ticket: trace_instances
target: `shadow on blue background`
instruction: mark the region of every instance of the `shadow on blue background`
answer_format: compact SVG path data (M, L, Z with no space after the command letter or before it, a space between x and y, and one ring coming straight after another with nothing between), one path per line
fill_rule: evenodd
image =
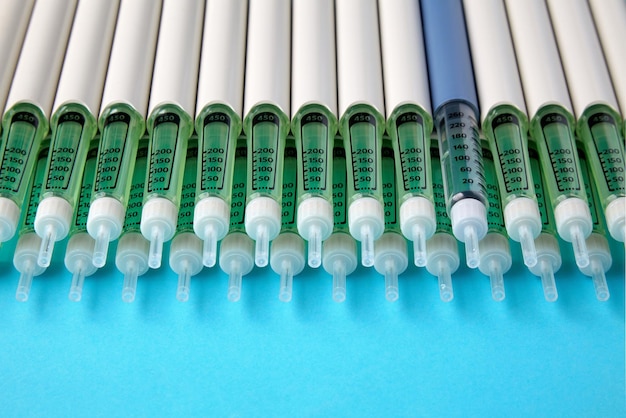
M177 278L165 267L139 278L136 302L127 305L121 301L122 278L112 263L86 280L81 303L70 302L67 297L71 277L63 268L61 243L50 268L43 276L35 277L29 301L21 304L13 299L19 275L12 268L12 244L6 245L0 254L0 340L0 406L3 416L87 415L92 416L198 414L220 416L512 416L581 416L625 417L624 340L624 246L612 243L614 262L607 279L612 298L606 303L596 301L591 280L576 271L572 256L563 245L564 265L556 277L560 300L553 304L544 301L540 280L523 270L520 258L514 255L514 268L505 276L506 298L501 304L491 300L488 278L463 266L453 277L455 300L447 305L439 300L436 279L413 265L399 278L400 298L395 304L385 301L383 277L361 267L347 279L347 301L340 305L331 300L331 278L322 271L306 270L294 280L292 303L278 301L279 279L271 270L255 270L243 280L242 298L237 304L226 301L227 277L217 269L206 270L192 279L190 301L182 304L175 299Z

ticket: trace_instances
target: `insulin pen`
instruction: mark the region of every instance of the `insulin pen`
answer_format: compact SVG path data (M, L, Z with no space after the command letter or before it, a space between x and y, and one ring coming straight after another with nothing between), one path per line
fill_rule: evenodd
M446 196L444 184L443 171L439 155L439 149L431 146L433 191L434 193L437 227L434 235L426 242L427 258L426 268L428 272L438 278L438 285L440 297L442 301L447 302L451 301L454 296L451 276L458 268L460 264L460 259L458 251L458 244L452 232L452 225L447 213Z
M290 105L290 50L291 28L291 2L287 0L251 0L249 6L245 81L244 112L244 128L248 145L247 158L248 158L247 199L245 214L245 229L250 238L256 241L255 256L255 264L260 267L267 266L269 257L269 242L279 234L281 225L281 192L285 141L290 127L289 115Z
M295 144L294 138L288 136L284 154L284 162L282 190L282 221L280 234L272 241L270 251L270 265L272 270L280 276L279 299L284 302L290 302L292 295L292 287L293 277L299 274L304 268L306 263L305 256L305 241L298 233L296 221L297 212L298 166L297 150Z
M28 183L38 157L41 142L48 133L50 114L76 6L76 0L52 0L39 2L34 7L6 104L6 111L2 120L3 131L0 149L0 242L5 242L12 238L15 232L24 200L28 191Z
M135 300L138 277L146 273L149 268L148 263L149 243L142 235L140 229L143 195L145 185L148 154L148 139L146 135L139 140L134 168L131 179L131 184L122 233L117 244L115 260L116 267L123 274L122 301L129 303Z
M72 275L71 285L68 297L71 300L77 302L81 300L84 281L85 278L95 273L97 269L93 264L92 257L93 259L94 239L87 233L86 225L94 182L98 147L98 137L91 141L91 145L86 156L81 184L72 222L69 232L69 239L65 251L64 263L67 269Z
M527 134L528 130L528 118L504 4L501 0L464 0L466 19L481 110L482 129L489 142L491 153L494 159L497 178L489 178L488 182L497 181L503 207L504 221L509 236L514 240L520 242L524 263L530 267L536 263L534 240L541 232L541 220L534 189L528 154Z
M95 0L86 2L80 2L77 8L71 33L56 94L51 121L51 132L52 138L41 199L35 219L35 230L42 240L38 263L44 267L49 266L55 242L64 239L72 226L73 216L78 202L86 159L97 130L97 120L118 10L119 1Z
M13 265L20 275L16 293L16 299L21 302L27 301L30 293L33 277L38 276L45 272L46 268L39 266L37 262L41 239L35 232L34 227L34 221L44 179L47 158L49 150L49 139L45 139L42 143L37 159L33 174L30 179L22 213L18 233L19 237L15 249L13 257Z
M398 218L399 212L397 207L398 199L396 180L394 151L390 140L384 139L381 155L382 159L381 165L382 171L383 197L385 228L383 235L374 243L375 251L374 269L385 278L385 298L390 302L396 301L399 296L398 276L404 272L408 265L407 242L401 231Z
M238 141L235 156L230 218L229 232L220 244L219 265L221 270L229 276L228 287L228 299L233 302L239 301L241 295L242 277L251 272L254 266L254 243L246 233L244 220L248 174L246 173L247 161L247 148L246 139L242 137Z
M170 245L169 260L170 269L178 276L178 281L176 297L180 302L186 302L189 298L191 277L198 274L203 269L202 256L202 240L193 232L194 207L196 196L196 181L198 158L198 146L196 137L192 137L189 141L184 169L182 189L176 229L176 233Z
M203 264L207 267L212 267L216 264L217 244L228 232L229 224L233 169L237 140L242 130L242 116L247 18L247 0L211 0L206 3L204 30L199 73L195 128L198 136L198 147L202 157L198 165L196 201L194 212L194 231L203 242Z
M398 200L395 204L399 205L399 225L405 237L413 242L415 266L424 266L426 262L425 242L434 234L436 222L431 177L430 141L433 124L431 113L430 94L419 4L416 0L378 1L379 10L387 123L387 131L391 139L395 159L398 190Z
M563 1L548 0L548 4L551 14L554 29L577 120L576 130L577 136L585 150L591 176L600 199L601 207L604 212L609 233L617 241L624 242L626 235L626 161L624 153L624 145L620 127L621 123L618 105L602 50L588 5L587 0ZM563 13L564 8L568 10L567 14Z
M580 143L578 150L582 176L589 203L593 224L592 232L586 241L589 254L589 264L585 267L580 269L581 272L592 279L593 284L596 296L599 301L605 301L609 299L610 295L606 280L605 274L610 268L612 264L612 258L607 238L607 232L604 226L604 219L597 189L592 181L590 172L592 165L588 157L585 152L585 147Z
M332 232L333 226L332 191L332 152L335 135L337 131L337 98L334 1L330 0L296 1L293 5L292 68L291 95L292 129L298 154L298 191L297 228L300 234L308 243L308 265L315 268L319 267L322 261L321 247L322 241L328 238Z
M358 264L356 242L354 238L350 235L347 217L348 196L347 191L346 153L342 138L337 137L334 142L332 162L333 168L332 188L333 192L333 216L334 222L333 231L329 238L323 242L323 254L322 265L325 271L333 277L332 295L335 302L344 302L346 297L346 277L354 272Z
M622 135L626 138L626 74L623 69L626 68L626 55L624 52L624 39L626 39L626 3L622 0L589 0L589 5L591 9L595 23L596 29L601 41L604 54L611 76L613 86L621 109L623 121L623 130Z
M503 275L508 272L512 265L512 259L509 242L509 236L507 235L500 192L497 179L496 159L490 148L490 144L483 140L483 158L489 207L487 212L488 228L487 235L479 242L480 258L479 271L490 278L491 292L492 298L496 301L502 301L505 297L505 291ZM532 172L528 163L530 180L532 184ZM534 196L534 183L532 188ZM538 230L542 230L540 224Z
M2 62L2 71L0 71L0 114L4 114L6 101L22 46L33 8L34 0L11 0L3 2L3 13L0 14L0 62Z
M537 199L542 221L542 231L535 241L537 253L537 263L533 266L529 268L530 272L536 276L540 276L545 299L550 302L557 301L558 295L554 275L561 267L562 261L559 244L556 238L557 234L553 211L551 206L551 202L545 187L546 182L540 161L537 144L533 141L529 139L529 154Z
M530 120L530 133L537 145L540 159L546 179L546 187L554 213L557 232L562 239L572 243L577 264L582 267L589 263L585 240L591 232L592 223L587 200L582 181L574 136L574 121L570 99L546 5L543 0L512 1L506 0L508 17Z
M466 262L469 268L477 268L480 260L478 243L487 233L487 200L478 125L479 110L461 0L421 0L432 104L434 108L435 127L438 139L446 199L446 208L451 220L453 234L457 239L465 244Z
M195 112L195 107L204 4L195 0L164 0L150 96L149 113L147 128L149 135L149 153L146 186L144 190L144 198L141 223L141 232L150 243L149 267L159 268L161 263L163 243L172 239L175 233L178 214L188 141L194 129L192 116Z
M338 0L336 4L338 75L338 99L340 122L340 129L346 149L348 180L348 221L351 235L361 243L361 262L364 267L371 267L374 263L374 241L380 237L384 230L384 220L382 194L381 157L382 137L385 127L383 86L377 5L375 0Z
M99 120L100 139L94 188L87 223L88 233L96 240L93 262L96 267L103 267L106 261L109 242L118 238L122 230L137 150L138 141L145 133L145 121L153 67L155 49L161 12L161 1L146 0L122 1L119 13L103 95Z

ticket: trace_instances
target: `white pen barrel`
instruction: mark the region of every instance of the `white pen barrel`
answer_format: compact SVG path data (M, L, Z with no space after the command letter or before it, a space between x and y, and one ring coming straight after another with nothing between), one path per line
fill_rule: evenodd
M427 112L431 113L430 91L422 27L421 14L418 0L387 0L378 2L384 82L385 103L388 119L395 109L402 104L409 103L418 105Z
M174 103L180 106L189 115L195 115L195 109L199 60L202 30L202 21L204 13L204 3L196 0L165 0L164 2L153 74L150 98L149 113L153 112L159 105L166 103Z
M529 116L531 119L541 107L549 103L559 104L573 113L567 86L564 75L545 0L505 0L508 18L523 86Z
M576 117L580 118L588 106L594 103L602 102L617 110L617 102L600 43L594 25L588 5L587 0L548 0L547 2L564 69L568 82L569 90L574 107ZM626 21L621 23L626 26Z
M0 116L4 112L4 108L20 53L34 4L34 0L8 0L3 3L3 13L0 13L0 61L4 69L0 72Z
M351 106L358 103L371 105L384 115L384 105L382 72L377 5L376 0L336 0L337 37L339 116L343 115Z
M102 101L101 112L112 104L121 102L129 104L143 116L146 116L157 39L160 19L162 2L158 0L135 0L131 1L123 1L120 8Z
M48 118L51 110L72 24L76 7L76 0L49 0L37 2L33 10L29 26L26 35L7 102L6 109L10 108L18 102L27 101L38 105Z
M206 6L204 28L197 97L196 118L206 105L212 103L223 103L228 105L242 118L243 96L247 24L247 0L208 0Z
M97 116L99 112L115 26L117 19L119 4L119 0L93 0L85 2L80 2L77 8L72 30L55 99L54 111L67 102L78 102L84 104L92 114Z
M326 106L332 113L337 114L337 92L336 69L334 0L297 0L293 3L292 66L292 84L291 98L292 118L302 106L308 103L317 103Z
M496 106L504 103L513 105L525 113L526 109L521 83L504 5L501 0L464 0L464 10L470 44L475 75L481 110L481 120L485 120L489 112Z
M270 103L277 106L284 112L290 115L290 68L291 46L291 2L287 0L250 0L249 7L245 85L244 114L247 115L254 106L263 103Z

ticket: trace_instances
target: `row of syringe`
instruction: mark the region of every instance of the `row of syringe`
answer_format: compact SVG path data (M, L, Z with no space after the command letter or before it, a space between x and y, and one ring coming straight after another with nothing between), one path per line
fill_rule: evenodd
M298 234L296 220L298 169L297 153L294 140L290 136L285 152L281 231L271 245L270 264L273 271L280 276L279 298L285 302L291 299L293 278L305 268L305 242ZM185 302L189 297L191 277L203 270L202 243L193 230L193 210L198 189L196 178L199 157L196 137L191 138L183 175L182 196L176 232L170 246L169 267L178 276L177 299ZM356 241L350 236L347 223L346 156L341 138L336 138L333 155L333 190L334 226L332 234L323 244L323 268L333 276L333 299L340 302L346 298L346 279L357 267ZM388 301L394 301L399 297L398 277L408 266L407 242L400 231L394 153L389 140L385 140L382 151L382 179L384 191L385 230L381 238L374 243L374 269L385 277L385 293ZM140 232L141 209L147 175L148 137L140 141L123 232L118 243L115 264L124 277L122 299L128 302L134 300L138 277L148 271L149 243ZM231 301L239 300L243 277L254 268L253 241L245 234L244 209L246 198L246 143L242 136L236 149L229 232L220 244L219 267L229 275L228 296ZM488 233L479 244L481 257L479 270L490 278L493 300L502 301L505 296L503 276L511 268L512 260L495 173L495 165L487 144L483 139L489 202ZM453 299L452 275L459 266L458 244L452 233L452 227L445 208L445 195L438 149L432 146L432 173L426 173L433 180L437 225L435 234L426 243L426 270L438 278L441 300L448 301ZM92 262L94 241L87 232L86 225L95 174L98 143L95 139L88 155L79 198L65 252L65 266L72 276L69 298L74 301L80 300L85 277L97 272ZM43 274L46 269L36 265L41 241L34 229L34 220L44 176L49 144L46 140L40 153L28 195L27 207L22 218L14 258L14 266L21 274L16 295L21 302L28 299L33 276ZM555 301L558 295L553 274L561 267L561 257L549 200L545 198L543 179L536 149L531 148L531 164L542 215L543 232L536 242L538 262L530 271L541 278L546 300ZM592 278L597 297L603 301L610 297L604 273L611 267L612 260L594 188L588 177L587 159L581 154L583 174L594 219L594 230L587 242L590 252L590 265L580 270Z
M322 262L321 243L333 232L330 148L337 126L346 140L349 232L362 243L362 264L375 265L374 241L383 236L382 134L387 129L397 158L401 232L413 241L416 265L427 265L426 241L437 231L433 187L427 176L430 165L427 140L433 125L429 109L432 96L444 184L445 204L454 236L465 243L467 265L478 268L481 259L479 242L487 235L488 193L478 128L478 103L474 83L475 72L483 114L482 125L495 158L507 232L522 244L524 260L529 267L537 266L535 243L541 232L540 210L531 173L527 137L528 123L515 54L532 117L530 127L542 162L559 235L573 243L578 266L585 269L590 263L586 240L593 229L573 132L569 93L575 100L579 135L592 163L592 173L612 236L624 241L624 157L615 97L586 2L576 2L577 25L586 28L584 39L596 39L584 50L559 38L559 48L601 57L578 81L578 63L559 55L544 1L508 2L510 33L504 4L496 0L475 1L464 11L460 0L422 1L424 43L419 5L414 1L356 2L349 0L293 3L278 0L264 3L228 2L168 1L162 2L81 2L57 0L35 4L12 85L5 116L0 173L0 239L5 241L13 235L39 143L48 131L48 118L57 83L53 76L60 74L53 112L51 148L33 227L42 240L37 265L48 266L54 243L68 234L91 139L96 133L96 110L102 105L94 185L85 228L96 241L92 263L96 268L105 264L108 243L122 234L138 140L149 127L149 154L140 231L150 242L149 266L159 267L163 243L174 236L181 197L184 163L196 105L196 128L202 159L198 174L199 194L194 215L194 232L204 240L203 265L215 265L217 242L229 232L229 205L236 141L243 125L247 140L245 232L256 241L255 262L259 267L268 264L269 242L280 234L283 166L286 136L292 130L300 166L296 228L309 243L309 264L317 268ZM524 29L529 21L538 26L533 32ZM555 12L555 30L560 19L571 20ZM561 69L561 57L566 68L567 84Z

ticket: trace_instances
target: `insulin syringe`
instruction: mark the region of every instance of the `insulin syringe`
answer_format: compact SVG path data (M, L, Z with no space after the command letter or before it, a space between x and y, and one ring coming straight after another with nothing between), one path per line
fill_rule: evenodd
M626 238L626 164L623 139L620 132L621 118L616 97L587 1L583 0L568 1L548 0L548 4L564 70L577 119L576 133L587 155L591 177L599 196L609 232L616 241L624 242ZM568 10L567 14L563 13L564 8Z
M413 242L414 254L414 261L417 266L424 266L426 262L425 242L435 232L436 222L431 178L430 143L432 127L431 105L419 3L411 0L378 1L380 24L387 120L387 131L391 139L396 163L396 174L398 185L398 201L393 205L399 205L399 224L404 236Z
M612 258L607 238L607 234L604 225L604 218L596 187L592 181L590 172L592 165L587 155L584 151L585 147L577 141L579 158L581 167L581 171L586 191L593 223L592 232L586 241L589 254L589 264L579 270L585 275L591 277L597 299L600 301L605 301L609 299L610 295L605 274L610 268L612 264Z
M94 239L87 233L86 225L93 188L97 158L98 144L98 136L92 141L85 160L81 186L79 191L79 195L75 205L72 223L69 232L69 239L65 251L64 263L67 269L72 275L72 279L69 294L68 296L70 300L77 302L81 300L84 281L85 278L95 273L97 269L93 264Z
M528 269L533 275L540 277L545 299L550 302L557 301L558 295L554 275L560 269L562 262L559 244L556 236L557 234L552 205L545 186L546 182L540 161L537 144L532 140L529 140L529 155L535 190L542 221L542 231L535 241L537 256L537 263Z
M2 120L3 130L0 148L0 243L5 242L12 238L15 232L24 200L28 191L28 184L38 156L41 142L49 130L49 118L76 6L76 0L51 0L37 3L34 7L7 101L5 113Z
M443 174L439 154L439 149L433 146L430 150L432 160L432 178L437 225L435 233L426 243L427 257L426 269L431 274L438 278L438 285L440 297L442 301L447 302L451 301L454 295L451 276L458 268L460 264L460 259L458 249L458 243L452 232L452 225L447 213L446 202L446 197Z
M348 180L348 221L351 235L361 243L361 264L366 267L374 266L374 241L380 237L384 230L384 220L382 196L381 157L382 137L385 127L383 85L377 7L376 1L338 0L336 4L337 38L338 98L340 121L340 130L346 147Z
M34 0L10 0L2 3L3 11L0 15L0 61L2 64L2 71L0 71L0 114L4 114L5 105L13 77L33 8Z
M626 55L624 52L624 39L626 39L626 3L622 0L589 0L589 5L591 9L595 23L596 29L601 41L606 61L611 77L614 90L621 109L623 121L623 130L622 134L626 139L626 73L624 70L626 67Z
M150 96L149 115L147 126L150 140L147 176L141 222L141 232L150 243L149 267L156 269L160 267L161 263L163 244L173 238L176 228L188 141L194 129L192 115L194 115L201 41L204 4L195 0L164 0Z
M466 262L469 268L477 268L480 260L478 243L487 233L487 201L478 124L479 110L461 0L421 0L432 104L434 108L435 128L438 139L446 199L446 207L451 220L454 236L465 244Z
M296 221L296 211L298 183L298 166L297 151L294 139L288 137L284 153L284 162L282 192L282 221L280 234L272 241L270 251L270 265L273 271L280 276L279 299L284 302L290 302L292 295L292 287L293 277L301 272L304 268L306 263L305 256L305 243L303 239L298 233Z
M19 237L16 245L13 257L13 263L15 268L20 274L16 295L17 300L23 302L28 300L33 278L45 272L46 268L39 266L37 262L41 239L35 232L34 227L34 221L44 179L46 167L46 162L49 150L49 139L45 139L42 143L37 159L33 174L29 180L27 194L25 195L24 208L21 215L19 231L18 233Z
M117 247L115 261L116 267L124 276L122 291L122 300L128 303L132 302L135 298L138 277L146 273L149 269L148 264L149 243L142 235L140 229L143 195L145 185L148 154L148 140L147 136L139 140L138 148L133 172L123 228Z
M178 281L176 297L180 302L186 302L189 298L191 277L199 273L203 269L202 256L202 242L193 231L194 207L196 195L196 181L198 158L198 146L196 137L192 137L189 141L183 176L183 180L176 232L170 246L169 259L169 265L171 270L178 275Z
M528 154L527 136L528 128L528 118L504 4L501 0L464 0L466 20L481 111L482 129L489 142L491 153L494 159L496 178L489 178L488 183L497 181L503 207L504 221L508 235L514 240L520 242L524 263L530 267L536 263L534 240L541 232L541 220L534 189Z
M335 134L337 130L337 99L334 4L332 0L294 2L293 7L292 71L291 95L292 127L298 153L298 195L297 224L299 233L308 243L308 264L316 269L322 262L322 241L328 238L332 232L333 226L332 193L331 187L332 177L332 151Z
M509 242L504 219L501 197L496 174L496 161L486 140L482 140L483 158L489 207L487 212L488 230L486 236L479 242L480 256L479 271L490 278L491 292L492 298L496 301L502 301L505 297L505 291L503 275L507 273L512 265L512 259ZM529 178L534 195L534 185L529 161L528 160ZM542 230L540 224L538 230ZM524 150L528 150L526 145ZM534 237L532 239L534 245Z
M41 198L35 220L35 230L42 240L38 263L44 267L49 266L55 242L64 239L70 230L80 193L86 158L97 130L97 120L118 10L119 1L96 0L79 3L73 25L56 94L51 121L52 141Z
M396 180L394 151L389 140L385 138L381 152L382 162L381 160L385 227L383 235L374 243L375 250L374 269L385 278L385 298L390 302L396 301L399 296L398 276L404 272L408 265L407 242L401 232L399 223L398 199Z
M350 235L347 217L347 208L348 204L347 189L346 154L342 138L336 138L334 142L332 163L333 167L333 177L332 181L334 222L332 235L323 243L323 252L322 265L325 271L333 277L332 291L333 299L337 302L343 302L346 298L346 277L354 272L358 264L356 242L354 238Z
M210 0L206 5L203 40L198 85L195 126L198 137L198 147L201 153L201 162L198 166L196 200L194 212L194 230L198 237L203 240L203 264L207 267L212 267L216 264L217 244L228 232L229 224L234 156L238 138L242 128L242 116L247 14L247 0Z
M87 223L88 233L96 240L93 262L96 267L104 266L107 256L109 242L118 238L122 231L138 143L145 131L145 121L153 67L155 50L161 13L161 1L145 0L123 1L120 7L103 96L99 121L100 141L95 183Z
M247 163L247 148L246 139L242 137L238 142L235 154L233 185L231 197L230 225L228 235L220 242L219 265L221 270L229 276L227 297L230 301L235 302L239 300L241 295L242 277L251 272L254 266L254 243L245 232L244 218L248 175L246 171Z
M585 192L583 187L574 137L574 118L572 114L570 99L547 9L543 0L510 1L506 0L508 19L513 40L529 116L531 120L530 131L532 137L537 144L544 175L546 176L546 188L553 208L557 231L560 237L573 245L576 262L581 267L589 263L585 240L591 232L592 223Z
M291 2L287 0L252 0L249 5L245 82L244 111L245 116L244 125L248 147L248 155L247 200L245 212L245 230L249 237L256 241L255 256L255 264L260 267L267 266L269 258L269 242L279 235L281 224L281 193L285 140L289 131L290 83Z

